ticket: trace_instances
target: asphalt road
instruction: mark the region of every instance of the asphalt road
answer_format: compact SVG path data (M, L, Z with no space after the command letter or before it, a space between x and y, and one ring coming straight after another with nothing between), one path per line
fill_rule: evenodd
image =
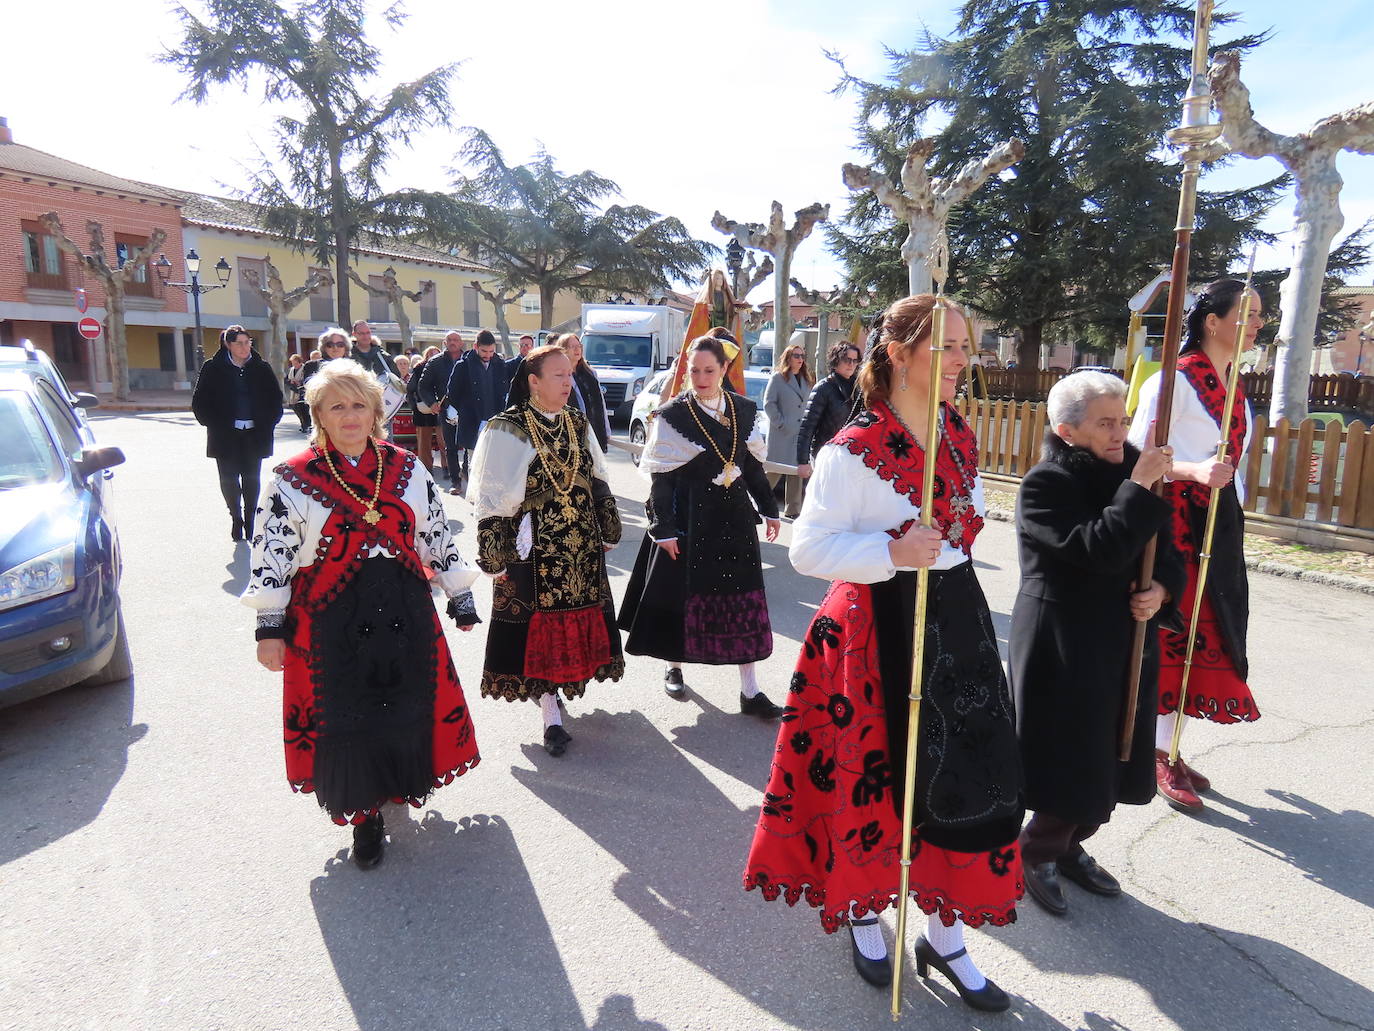
M0 712L0 1029L328 1029L833 1029L890 1027L886 997L853 975L845 935L825 936L813 912L743 893L739 883L774 740L774 727L738 715L734 671L688 667L689 701L667 699L657 663L633 658L621 684L595 686L571 708L572 747L561 761L542 752L537 708L477 698L482 634L449 634L475 716L483 763L405 819L390 813L391 844L380 868L362 872L347 861L348 835L286 786L282 769L279 679L254 664L251 613L235 599L245 580L247 547L232 544L202 433L186 414L98 417L101 442L123 445L130 459L115 479L126 560L124 603L137 672L131 683L65 692ZM1188 724L1184 753L1218 785L1207 815L1190 819L1161 804L1124 808L1094 842L1094 855L1121 878L1128 894L1112 901L1070 890L1071 915L1056 920L1027 901L1015 926L968 936L975 958L1014 998L1010 1014L977 1016L938 979L928 989L908 966L904 1028L1135 1029L1374 1029L1374 816L1372 598L1255 574L1251 630L1253 682L1264 719L1244 728ZM763 546L778 649L761 676L768 693L782 699L799 639L825 585L796 575L788 565L783 541ZM1003 634L1017 582L1010 527L991 522L976 548L980 576ZM612 458L628 539L608 557L618 597L642 533L645 484L621 454ZM447 501L470 555L475 527L466 501ZM279 428L278 455L298 449L300 434Z

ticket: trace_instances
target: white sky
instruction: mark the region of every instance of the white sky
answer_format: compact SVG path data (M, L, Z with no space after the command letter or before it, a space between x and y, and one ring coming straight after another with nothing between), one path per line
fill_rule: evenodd
M956 6L948 0L702 0L669 13L651 0L524 0L520 4L409 0L409 20L398 33L377 22L374 39L385 55L377 90L455 59L465 62L451 87L455 126L479 125L491 133L511 161L524 161L541 141L564 171L592 169L619 182L625 200L679 216L694 234L721 246L726 239L708 226L714 209L738 221L763 221L774 198L789 212L820 200L839 218L847 197L838 168L861 157L852 149L854 100L830 95L838 71L822 51L838 50L856 74L875 78L888 69L882 47L909 48L925 26L938 33L952 28ZM9 3L2 21L8 46L0 85L0 108L19 142L122 175L169 186L227 195L243 185L257 151L275 152L270 113L256 96L222 88L202 108L175 100L184 84L176 71L153 57L178 37L171 5L161 0L73 0L62 5ZM1324 0L1307 6L1286 0L1230 0L1220 6L1243 12L1237 31L1274 30L1275 37L1242 67L1258 118L1276 132L1299 132L1321 117L1374 98L1369 72L1374 43L1368 0ZM395 185L444 188L459 139L435 130L398 154L390 170ZM1342 197L1347 231L1374 214L1374 157L1345 154L1338 164L1347 182ZM841 275L818 230L798 251L793 273L809 286L831 287ZM1204 185L1242 187L1279 173L1278 162L1241 160L1204 178ZM1292 217L1292 196L1276 207L1270 229L1287 233ZM1261 267L1287 264L1287 243L1260 258ZM95 98L72 70L85 68L100 94Z

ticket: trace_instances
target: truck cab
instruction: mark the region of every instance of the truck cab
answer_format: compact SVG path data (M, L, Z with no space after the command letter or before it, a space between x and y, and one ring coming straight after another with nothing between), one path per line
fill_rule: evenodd
M599 378L609 417L622 422L629 419L635 398L655 371L669 367L681 345L685 329L685 314L679 310L659 305L584 304L582 308L582 331L580 335L586 361Z

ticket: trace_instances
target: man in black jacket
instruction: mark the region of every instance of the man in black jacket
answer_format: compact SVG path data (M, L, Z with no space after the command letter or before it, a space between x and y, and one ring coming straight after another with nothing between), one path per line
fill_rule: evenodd
M478 333L473 350L466 353L453 366L446 390L447 402L443 414L446 424L452 419L456 420L455 439L457 448L463 452L463 482L467 479L468 458L476 446L480 429L487 420L505 408L512 367L496 356L496 342L493 333L484 329Z
M258 499L261 461L272 453L274 428L283 415L282 393L275 371L253 350L251 337L241 325L231 325L221 335L221 350L203 364L192 398L192 410L198 422L207 428L207 455L217 461L221 490L232 519L231 538L236 541L252 539L253 515Z
M425 414L437 414L444 442L447 467L453 493L457 493L461 475L456 438L456 429L444 416L448 386L453 368L463 354L464 342L461 333L455 330L445 336L444 351L425 363L418 394L420 400L427 410Z
M831 346L828 355L829 375L819 383L811 393L798 434L796 460L799 475L806 479L812 474L811 461L816 453L849 421L860 354L855 345L846 340Z
M380 377L387 373L399 377L399 372L394 361L381 344L373 335L369 323L364 320L358 320L353 327L353 345L351 357L376 376Z

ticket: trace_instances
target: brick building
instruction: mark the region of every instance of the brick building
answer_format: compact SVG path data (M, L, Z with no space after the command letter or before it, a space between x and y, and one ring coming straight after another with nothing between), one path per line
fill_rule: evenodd
M5 119L0 118L0 343L15 343L26 338L53 356L66 377L88 390L108 391L110 378L105 337L89 342L76 333L76 322L82 317L75 304L74 290L85 288L89 306L86 314L104 322L106 300L101 284L60 248L37 220L46 212L56 211L68 236L85 250L89 245L88 220L98 221L104 228L107 260L113 265L142 246L156 228L168 234L162 249L179 254L182 243L180 201L169 191L122 178L16 143ZM147 267L126 289L127 340L131 359L131 386L163 385L138 381L132 356L165 353L171 364L173 332L187 326L186 299L180 290L165 290Z

